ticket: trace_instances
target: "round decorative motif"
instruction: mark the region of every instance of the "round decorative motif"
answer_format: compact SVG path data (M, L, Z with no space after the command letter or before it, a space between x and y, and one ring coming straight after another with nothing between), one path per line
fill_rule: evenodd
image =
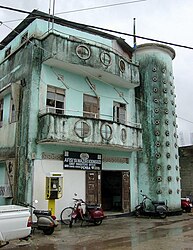
M102 123L100 130L101 136L104 140L108 141L111 140L112 136L112 129L110 125L106 123L104 123L103 125Z
M164 78L162 81L165 85L167 82Z
M177 143L175 143L174 146L176 149L178 147Z
M171 165L167 165L167 169L170 170L171 170Z
M181 193L180 192L179 188L178 190L177 188L177 194Z
M161 156L161 154L160 153L156 153L155 156L158 160Z
M175 153L175 158L178 159L178 155L176 154Z
M111 59L111 57L109 53L103 51L102 53L101 51L100 58L101 62L106 66L110 66L112 62Z
M167 89L165 87L163 90L164 93L167 93Z
M164 68L162 68L162 73L166 73L166 69Z
M159 176L156 178L157 182L161 182L162 181L162 177L160 176Z
M121 72L125 72L125 67L126 69L125 63L123 59L120 59L119 62L119 67L121 71Z
M90 126L87 122L80 120L79 120L75 123L74 128L74 130L77 136L81 138L85 138L89 136L91 132Z
M153 72L156 72L157 70L158 69L154 66L152 69Z
M166 108L164 112L166 113L164 114L166 114L170 113L169 112Z
M160 135L160 131L156 130L155 133L156 136L159 136Z
M176 122L174 120L173 124L174 128L176 126Z
M167 179L169 182L172 181L172 177L170 176L168 176Z
M172 99L171 104L174 105L174 101Z
M160 189L156 191L157 194L161 194L162 193L162 189L161 191Z
M172 194L172 190L170 188L168 191L169 194Z
M156 141L155 145L157 146L155 147L160 147L161 145L162 144L158 141Z
M179 177L177 175L176 180L179 181Z
M169 158L170 158L170 153L166 153L166 157Z
M127 138L127 134L126 129L122 128L121 131L121 139L124 143L125 142Z
M172 89L171 91L171 95L175 94L174 93Z
M169 147L170 146L170 142L168 141L166 141L166 146Z
M169 131L167 131L169 130L165 131L165 135L168 136L169 136Z
M156 168L156 170L160 170L161 169L161 165L157 165Z
M157 82L157 80L158 80L156 76L155 76L151 79L155 82Z
M91 52L89 48L90 47L88 47L85 45L78 45L76 48L76 53L78 57L84 60L88 60L86 59L90 58Z
M166 119L165 122L166 126L167 125L169 124L169 120Z
M159 125L160 123L160 121L159 120L155 120L154 123L155 125Z
M176 164L176 170L178 171L179 168Z
M154 99L153 101L156 103L159 103L159 100L155 98Z
M154 88L153 91L155 93L159 92L158 91L158 88Z
M177 138L177 134L175 133L174 132L174 137Z
M163 100L164 104L168 104L168 99L167 98L163 98L165 99Z
M159 113L159 109L157 108L155 108L154 111L155 113Z
M175 116L175 111L172 111L173 116Z

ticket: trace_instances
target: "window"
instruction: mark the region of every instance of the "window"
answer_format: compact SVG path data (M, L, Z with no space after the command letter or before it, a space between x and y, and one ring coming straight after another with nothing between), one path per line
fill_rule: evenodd
M115 102L114 101L113 110L113 121L124 124L126 123L126 105L121 103Z
M3 125L3 99L1 99L0 102L0 127L4 126Z
M53 87L48 86L47 91L47 97L46 108L47 112L52 113L60 114L64 114L64 106L65 94L65 90Z
M84 94L83 99L83 115L84 117L93 118L98 118L99 116L99 99L97 97Z

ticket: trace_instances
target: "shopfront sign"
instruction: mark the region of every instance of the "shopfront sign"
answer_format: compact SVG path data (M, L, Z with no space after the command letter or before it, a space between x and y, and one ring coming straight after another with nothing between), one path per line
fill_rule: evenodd
M65 151L64 154L64 161L63 168L66 169L86 170L101 170L102 166L102 155L100 154L91 153L79 152L69 151Z

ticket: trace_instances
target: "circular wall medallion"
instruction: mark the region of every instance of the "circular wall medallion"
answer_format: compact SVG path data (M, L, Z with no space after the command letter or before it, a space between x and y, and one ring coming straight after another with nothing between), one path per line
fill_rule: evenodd
M157 70L158 69L154 66L152 69L153 72L156 72Z
M91 55L90 48L85 45L78 45L76 48L76 53L78 57L84 60L88 59L90 56Z
M167 169L170 170L171 170L171 165L167 165Z
M120 59L119 62L119 67L121 71L121 72L125 72L125 67L126 69L125 63L123 59Z
M165 122L166 126L167 125L169 124L169 120L166 119Z
M74 130L77 136L81 138L85 138L89 136L91 131L90 128L89 124L87 122L80 120L79 120L75 123L74 128Z
M156 76L155 76L151 79L155 82L157 82L157 80L158 80Z
M153 133L157 136L161 135L160 134L160 131L157 130Z
M166 146L169 147L170 146L170 142L168 141L166 141Z
M109 141L112 137L112 129L110 125L106 123L102 124L100 129L101 137L105 140Z
M154 111L155 113L159 113L159 109L157 108L155 108Z
M160 176L159 176L156 178L157 182L161 182L162 181L162 177Z
M155 145L157 146L155 147L160 147L161 145L162 144L158 141L156 141Z
M155 98L152 100L156 103L159 103L159 100L156 98Z
M101 62L106 66L112 65L111 64L112 60L111 62L111 57L109 53L105 52L101 52L100 57Z

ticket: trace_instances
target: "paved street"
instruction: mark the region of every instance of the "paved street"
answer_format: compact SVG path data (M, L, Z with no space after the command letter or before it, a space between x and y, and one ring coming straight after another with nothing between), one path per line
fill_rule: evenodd
M180 249L187 250L193 249L193 214L185 214L178 216L170 216L163 220L156 218L152 219L148 218L122 217L107 219L99 226L94 226L91 224L85 224L82 228L80 225L76 225L71 229L63 225L57 228L53 235L49 236L43 235L41 231L36 231L28 241L16 241L10 242L10 244L3 248L4 250L9 249L21 249L19 250L33 249L50 250L54 249L59 250L65 249L70 250L93 250L97 249L108 250L130 250L152 250L163 249L176 250Z

